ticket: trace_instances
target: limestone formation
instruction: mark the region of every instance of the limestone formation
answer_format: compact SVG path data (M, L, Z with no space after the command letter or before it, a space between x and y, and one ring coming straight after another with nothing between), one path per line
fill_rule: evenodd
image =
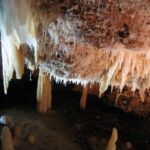
M116 143L118 139L118 132L116 128L113 128L112 130L112 134L109 140L107 145L106 150L116 150L117 148Z
M15 150L14 147L12 134L9 128L10 127L4 126L2 130L1 136L2 150Z
M65 84L71 82L76 84L87 85L99 84L99 95L101 95L107 90L109 86L118 88L120 92L123 90L124 86L129 87L133 93L138 89L143 103L145 96L145 90L149 89L150 85L150 15L149 0L67 0L26 0L22 1L14 0L0 0L0 16L1 20L0 24L2 56L3 70L3 74L5 93L7 93L8 84L12 77L14 70L15 70L17 78L20 78L23 72L24 63L32 70L39 68L42 73L56 80L56 82L62 82Z

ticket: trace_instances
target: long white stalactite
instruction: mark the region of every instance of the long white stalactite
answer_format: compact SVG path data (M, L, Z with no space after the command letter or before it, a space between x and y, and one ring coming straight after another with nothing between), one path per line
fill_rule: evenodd
M1 7L0 14L1 21L0 22L1 42L2 57L3 73L4 90L6 94L7 92L9 82L12 78L14 71L15 71L17 80L18 79L20 79L23 73L24 67L24 53L22 49L20 48L20 44L25 43L35 50L35 56L37 61L37 54L36 56L37 50L37 44L35 34L35 27L32 16L32 13L30 9L30 1L26 1L20 0L22 1L14 0L1 0L0 3Z

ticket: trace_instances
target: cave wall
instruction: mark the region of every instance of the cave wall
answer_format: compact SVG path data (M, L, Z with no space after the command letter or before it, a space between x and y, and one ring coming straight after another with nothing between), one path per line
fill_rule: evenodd
M128 86L133 93L138 90L143 103L145 99L145 91L149 89L150 83L150 37L150 25L149 21L150 17L149 0L105 0L85 0L81 1L75 0L53 1L55 0L28 0L24 1L10 0L0 0L1 7L0 14L1 20L0 24L1 38L1 42L4 88L6 93L14 71L16 72L16 76L19 80L23 73L24 67L24 63L32 72L37 69L41 70L39 75L48 77L49 79L53 78L58 83L66 84L69 82L76 84L80 84L85 87L89 85L99 84L99 94L100 96L107 90L109 86L117 88L119 92L122 92L125 86Z

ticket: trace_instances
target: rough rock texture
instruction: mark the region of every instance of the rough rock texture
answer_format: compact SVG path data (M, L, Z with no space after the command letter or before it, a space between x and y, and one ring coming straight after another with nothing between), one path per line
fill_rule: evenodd
M2 23L0 25L2 40L3 74L4 78L5 92L14 70L19 78L22 73L22 62L18 61L25 56L25 61L27 65L32 71L37 67L39 67L43 73L53 76L57 82L72 82L77 84L81 83L82 85L98 83L100 86L99 94L103 94L109 86L119 88L119 92L123 90L124 86L130 87L131 91L134 92L138 89L142 102L145 98L145 90L150 87L150 37L149 39L150 31L150 0L57 0L32 0L20 1L0 0L2 11L0 11L0 15L2 19ZM15 54L12 58L17 58L18 64L15 61L13 66L12 59L9 53L13 50ZM10 14L10 20L6 19ZM6 47L6 43L9 45ZM5 9L7 7L10 9Z
M123 93L119 93L119 91L115 88L112 92L105 94L105 101L107 104L115 106L122 109L123 111L133 113L139 116L144 116L142 117L149 116L150 112L150 101L149 103L150 96L149 92L150 92L149 90L146 90L145 93L145 98L144 102L142 102L138 91L134 92L136 93L131 92L131 89L127 87L125 87L123 91L121 92Z
M42 44L44 38L38 45L42 45L43 49L39 52L40 66L44 72L48 72L58 80L65 82L70 81L78 84L79 83L84 84L96 82L100 84L100 95L107 89L109 85L119 87L121 91L125 85L130 86L132 91L139 89L143 101L145 88L149 88L149 47L150 40L149 36L150 30L149 20L150 10L148 6L149 1L146 0L142 1L130 1L132 0L124 1L91 1L84 1L65 1L59 6L64 9L65 9L63 14L56 17L48 26L48 30L44 40L46 44Z
M149 93L150 91L148 90L145 91L145 98L143 103L141 100L141 98L139 94L139 91L137 90L133 93L130 88L126 86L120 94L119 89L115 88L112 91L110 87L101 97L100 101L102 100L104 102L108 105L110 106L114 106L121 109L122 110L127 113L130 113L135 114L135 115L144 117L149 116L150 112L150 102L149 104L150 95ZM92 95L94 95L98 96L99 87L98 85L94 85L94 86L88 88L88 96ZM73 88L73 91L80 92L82 92L82 86L81 86L78 85ZM90 97L86 98L88 99Z

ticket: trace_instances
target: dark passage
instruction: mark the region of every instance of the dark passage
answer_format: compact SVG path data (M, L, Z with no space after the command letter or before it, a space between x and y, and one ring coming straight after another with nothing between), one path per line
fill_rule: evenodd
M73 85L68 85L65 87L59 84L58 86L54 81L53 84L53 107L51 112L42 116L36 112L36 93L37 77L32 76L32 81L29 80L29 72L24 75L22 80L11 80L7 95L4 94L2 88L3 90L2 79L0 82L0 114L3 115L3 112L8 111L14 108L17 110L21 110L30 113L29 109L35 112L39 116L44 118L48 121L50 118L49 124L52 124L51 122L56 122L56 126L64 128L63 132L69 132L71 139L80 149L85 150L105 150L106 146L111 134L112 128L115 127L118 129L119 137L117 144L117 150L150 150L150 128L149 130L150 122L150 118L140 118L131 114L127 114L116 108L107 106L103 101L105 101L105 97L102 99L97 98L99 97L89 95L87 102L87 107L84 111L80 110L79 103L80 98L82 94L72 91ZM54 150L53 147L48 147L44 150ZM56 120L60 120L64 123L58 124ZM54 113L58 113L60 115L55 115L59 118L56 119L54 114ZM49 128L54 128L50 125ZM62 136L61 132L59 136ZM69 147L68 150L72 150ZM66 137L61 137L64 139Z

